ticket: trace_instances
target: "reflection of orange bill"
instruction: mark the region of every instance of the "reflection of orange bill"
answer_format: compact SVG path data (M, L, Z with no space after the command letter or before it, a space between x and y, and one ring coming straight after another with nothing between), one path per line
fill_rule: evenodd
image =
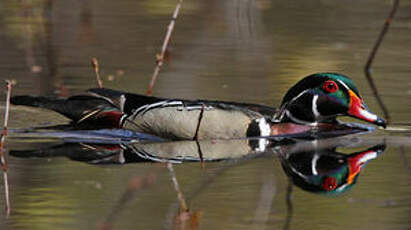
M361 170L361 166L368 161L376 158L378 154L377 153L375 150L370 150L363 153L356 155L353 157L348 159L349 165L349 175L347 181L348 184L352 184L356 176L360 171Z

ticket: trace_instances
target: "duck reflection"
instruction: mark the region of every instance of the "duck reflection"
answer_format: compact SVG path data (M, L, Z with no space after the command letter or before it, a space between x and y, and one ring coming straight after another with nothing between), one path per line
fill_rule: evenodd
M50 145L43 147L33 146L32 149L20 150L10 150L10 155L17 157L29 158L32 157L53 157L64 156L76 161L86 162L92 164L117 164L147 162L167 162L176 163L198 161L217 161L235 159L244 159L259 156L264 153L266 149L272 142L262 139L264 141L241 139L237 140L224 140L202 141L185 141L161 142L118 144L104 144L82 143L67 143L54 145Z
M349 154L338 152L336 150L337 146L327 146L318 148L313 146L319 143L312 142L313 148L306 148L307 143L304 143L305 147L300 148L299 144L292 146L282 146L279 150L279 157L284 171L294 184L302 189L310 192L331 195L338 195L350 190L355 183L361 170L369 161L376 158L385 151L385 144L376 145L365 150L356 152Z
M355 184L361 170L369 161L378 157L385 149L385 144L380 144L364 150L348 154L336 151L337 147L351 146L356 145L351 138L333 138L310 141L287 138L274 140L270 139L252 139L197 141L186 141L116 144L68 143L24 150L11 150L10 155L23 158L36 157L41 157L45 158L63 156L67 157L72 160L85 162L91 164L119 164L145 162L167 162L176 163L198 161L206 162L228 160L246 160L252 158L276 154L279 158L284 171L294 184L304 190L315 193L339 195L350 189Z
M122 164L132 162L142 162L147 160L137 157L136 154L126 151L121 145L115 144L107 145L95 144L73 143L64 143L55 145L47 146L35 149L17 150L10 150L9 154L12 156L22 158L43 158L62 157L66 157L72 160L77 161L85 162L91 164Z
M17 140L25 140L24 151L20 148L22 145L18 143L11 144L11 150L10 154L17 157L48 157L65 156L71 159L95 164L104 163L120 164L127 163L148 161L159 162L168 162L177 163L191 161L217 161L235 159L241 159L255 157L264 154L271 154L281 146L293 146L299 143L311 143L306 140L325 140L325 143L332 143L337 144L342 136L370 131L369 127L348 123L336 126L337 129L329 131L311 131L294 134L288 134L265 137L258 137L233 139L170 141L153 136L141 133L137 133L126 130L73 130L33 132L14 131L22 136L17 137ZM60 140L57 144L44 143L40 145L31 145L43 139L47 140ZM53 126L51 129L62 128Z

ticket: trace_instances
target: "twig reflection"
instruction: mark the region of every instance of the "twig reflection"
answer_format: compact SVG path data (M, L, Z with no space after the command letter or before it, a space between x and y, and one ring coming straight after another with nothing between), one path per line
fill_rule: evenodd
M267 221L269 220L269 215L271 211L272 213L272 202L276 194L276 190L275 181L274 175L270 174L265 174L262 178L263 181L260 193L260 198L257 205L254 217L254 227L251 229L265 229Z
M5 200L6 204L5 211L6 209L6 215L9 216L11 209L10 203L9 192L8 173L7 175L8 167L7 162L5 156L5 149L4 147L7 134L8 127L9 113L10 105L10 101L12 85L16 82L12 80L6 80L7 86L7 91L6 104L4 118L4 126L3 130L1 134L0 147L0 155L1 165L3 173L4 185Z
M285 200L286 200L287 213L285 224L283 229L285 230L289 230L293 215L293 198L292 194L293 190L293 184L290 179L289 181L288 179L288 184L286 194Z
M185 212L189 211L188 210L187 204L184 198L184 196L180 189L179 184L174 171L173 164L171 163L167 163L167 167L169 171L173 184L175 190L177 194L178 199L179 199L181 211Z
M403 160L404 166L404 167L409 176L411 176L411 169L407 158L405 153L405 149L404 146L402 146L398 149L400 150L400 155L402 162Z
M155 183L156 179L156 175L154 173L150 173L145 176L141 177L137 176L131 179L125 191L115 205L110 211L109 213L104 220L102 224L98 225L97 229L100 230L105 230L112 229L112 226L115 221L119 215L120 213L124 208L134 197L136 192L141 190Z

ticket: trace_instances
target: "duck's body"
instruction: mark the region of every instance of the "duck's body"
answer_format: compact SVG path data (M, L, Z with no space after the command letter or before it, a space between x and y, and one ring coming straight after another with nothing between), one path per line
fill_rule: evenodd
M270 119L277 110L268 106L222 101L168 99L121 92L109 89L99 88L89 90L86 94L71 97L67 99L51 99L42 97L18 96L11 99L14 104L42 107L54 110L70 118L77 125L85 124L89 126L111 128L122 128L172 139L214 139L241 138L249 136L270 136Z
M261 113L231 104L222 102L211 103L207 101L197 101L167 100L140 107L131 114L123 119L120 127L146 133L153 134L174 139L209 139L213 138L220 139L229 137L236 138L249 136L262 135L261 130L253 125L255 123L262 124L267 131L264 135L269 135L270 128L266 121L266 119Z
M134 104L133 109L126 111L120 122L120 127L140 132L147 133L172 139L212 139L235 138L250 136L269 135L269 126L266 121L275 114L276 110L267 106L220 101L194 100L168 99L157 98L131 94L125 94L125 101L126 105L128 97L129 103ZM132 101L150 101L150 103L135 105ZM256 123L264 125L264 131L255 126Z
M167 99L128 93L109 89L90 89L85 95L73 96L67 99L51 99L43 97L21 96L13 97L11 101L14 104L41 107L54 110L72 119L75 125L85 125L97 128L122 128L150 134L169 139L215 139L240 138L254 136L265 136L306 131L322 123L331 124L336 122L335 118L339 115L348 115L380 125L384 126L386 122L366 110L357 90L350 79L344 76L336 74L322 73L324 74L315 74L305 78L288 91L279 110L268 106L233 102L200 100Z

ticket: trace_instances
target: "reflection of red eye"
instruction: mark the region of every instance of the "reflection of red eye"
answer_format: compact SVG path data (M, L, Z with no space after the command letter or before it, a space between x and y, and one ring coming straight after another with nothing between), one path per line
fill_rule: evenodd
M335 178L333 177L327 177L323 180L322 187L323 189L327 191L333 191L337 186L337 182Z
M330 80L326 81L323 85L323 88L326 92L333 93L337 91L338 90L338 86L334 81Z

